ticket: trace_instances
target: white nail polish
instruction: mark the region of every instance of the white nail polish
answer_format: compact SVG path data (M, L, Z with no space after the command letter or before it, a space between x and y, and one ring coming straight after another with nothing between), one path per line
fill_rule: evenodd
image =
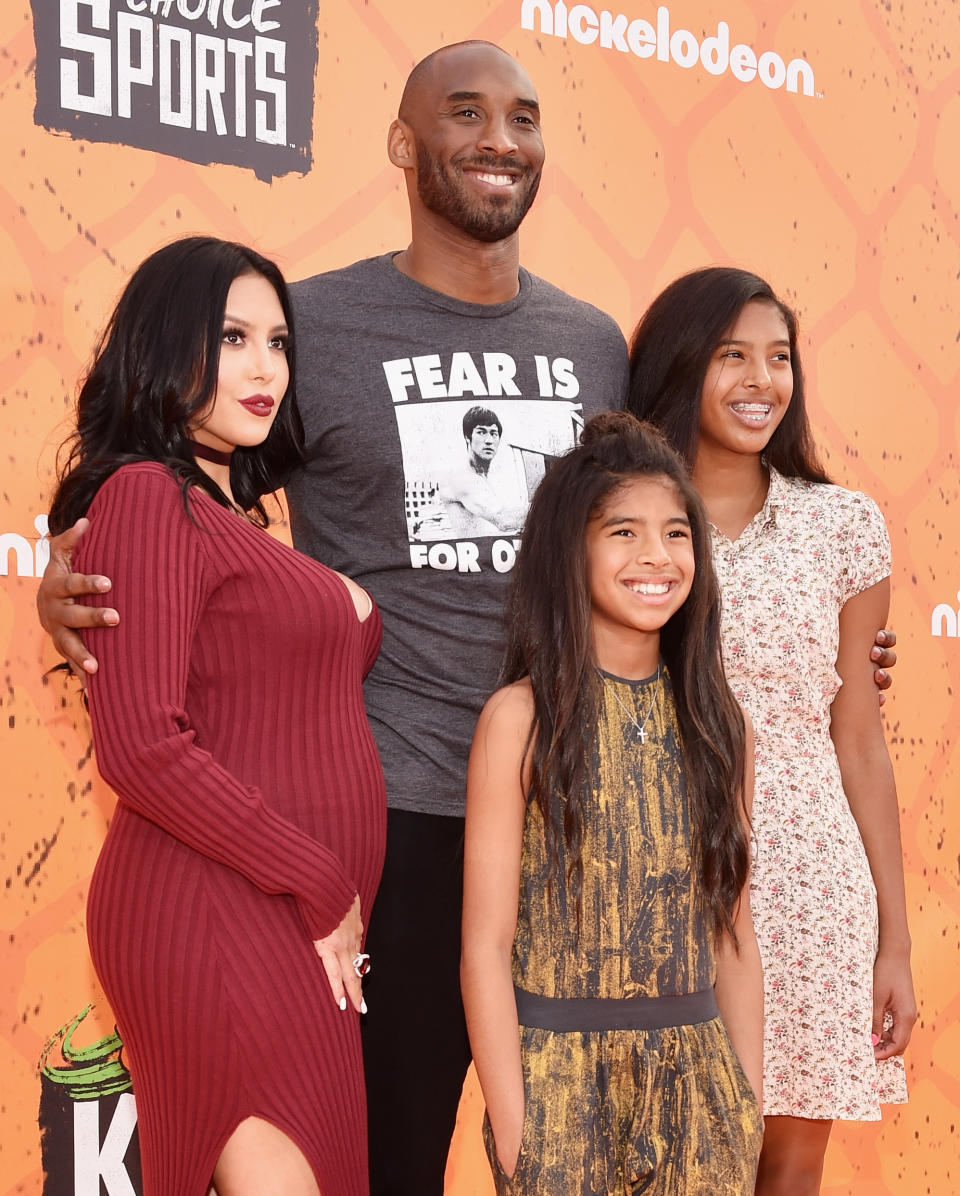
M339 1004L339 1008L341 1011L345 1011L347 1006L347 1001L345 996L340 998Z

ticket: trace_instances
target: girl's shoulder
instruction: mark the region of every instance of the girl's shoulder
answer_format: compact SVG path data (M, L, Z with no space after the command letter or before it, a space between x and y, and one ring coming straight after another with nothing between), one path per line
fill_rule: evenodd
M854 595L884 579L891 571L891 550L889 534L884 517L878 505L868 494L833 484L813 483L798 479L781 479L786 485L782 503L783 517L778 516L778 522L787 533L815 545L819 551L818 567L834 579L838 599L841 604Z
M489 725L512 727L522 724L528 730L534 714L534 703L531 683L527 676L498 690L487 700L480 718Z
M865 492L849 489L834 483L814 482L799 478L777 475L779 496L782 503L803 513L817 515L824 518L834 518L843 522L859 518L882 521L882 515L876 502Z
M503 760L520 761L525 757L530 743L534 714L534 704L532 690L528 679L524 678L498 690L486 701L478 720L473 741L474 753L489 753Z
M530 745L534 706L530 683L524 679L499 689L489 698L480 714L473 740L468 773L468 810L477 804L477 792L495 794L506 800L521 784L525 787L526 762Z

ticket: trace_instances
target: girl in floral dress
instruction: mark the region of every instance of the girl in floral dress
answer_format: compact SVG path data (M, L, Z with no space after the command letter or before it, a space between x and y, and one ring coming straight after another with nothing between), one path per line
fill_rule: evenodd
M885 623L889 601L890 549L883 517L870 497L831 485L816 458L806 414L795 317L763 280L742 270L712 267L678 279L656 299L636 330L631 350L630 410L657 425L686 459L711 521L715 563L722 590L724 662L730 685L756 726L755 860L750 899L765 977L763 1108L766 1126L756 1192L794 1196L817 1192L833 1120L877 1120L881 1104L906 1101L902 1054L917 1016L911 978L896 791L879 715L869 655L875 629Z

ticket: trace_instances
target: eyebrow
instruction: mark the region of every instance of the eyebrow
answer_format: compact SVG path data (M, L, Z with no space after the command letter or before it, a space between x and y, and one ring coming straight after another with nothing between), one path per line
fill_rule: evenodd
M738 345L751 346L754 342L744 340L740 340L732 338L726 338L718 342L718 346ZM783 346L789 347L790 342L787 338L779 339L769 342L770 345Z
M477 91L469 91L463 90L449 93L447 97L448 101L453 103L469 101L479 102L485 99L485 94ZM514 101L515 106L527 108L538 113L540 112L540 105L536 99L516 97Z
M645 517L640 516L616 515L612 515L601 523L601 528L607 528L620 525L646 523ZM675 524L690 528L690 520L685 516L674 516L669 518L664 522L667 524Z
M225 311L223 319L225 324L229 323L237 325L243 328L248 328L252 327L251 323L241 317L232 315ZM270 333L283 332L289 332L287 322L283 322L270 329Z

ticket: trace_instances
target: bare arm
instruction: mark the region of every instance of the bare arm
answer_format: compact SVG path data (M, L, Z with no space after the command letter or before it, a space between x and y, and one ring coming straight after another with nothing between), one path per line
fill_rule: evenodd
M468 770L464 868L463 940L461 967L461 982L471 1047L500 1161L507 1174L512 1174L519 1152L525 1105L516 1007L511 968L512 945L516 929L525 802L521 769L523 752L532 718L532 700L528 686L521 682L498 692L488 702L477 725Z
M718 1007L734 1048L758 1100L762 1102L763 1056L763 979L761 961L750 912L749 877L741 893L734 921L737 944L726 934L718 944L715 991ZM746 729L744 792L745 822L752 810L755 748L752 722L744 712Z
M51 556L37 595L37 607L41 625L50 636L56 649L79 675L96 673L99 663L87 650L76 629L117 625L119 614L113 608L88 606L77 602L78 598L106 593L111 587L110 579L97 575L85 575L71 572L72 555L81 535L88 529L89 521L85 517L51 540Z
M844 789L861 835L877 892L880 938L874 973L874 1034L881 1037L874 1050L879 1059L903 1052L917 1015L910 968L910 938L907 923L898 804L894 778L876 701L876 690L868 656L875 629L886 621L889 605L889 578L877 584L850 598L840 612L840 638L836 667L843 684L831 707L831 734L838 757ZM883 1020L885 1011L893 1016L893 1027L884 1033Z

